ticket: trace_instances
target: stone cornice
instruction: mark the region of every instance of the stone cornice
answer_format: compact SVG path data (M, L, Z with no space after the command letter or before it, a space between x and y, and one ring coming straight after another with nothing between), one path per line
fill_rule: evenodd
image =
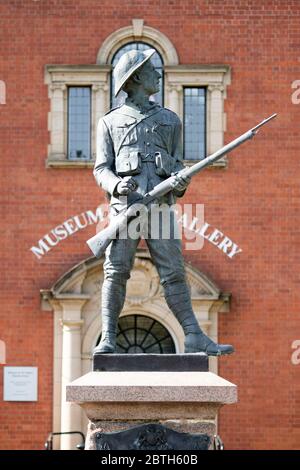
M228 73L231 71L231 67L229 65L225 64L189 64L179 64L177 65L166 65L163 69L167 72L175 72L179 73L184 72L193 73L203 73L207 72L222 73Z
M106 64L105 65L99 64L45 64L45 71L51 73L68 73L72 72L81 73L91 73L106 72L110 72L112 67Z

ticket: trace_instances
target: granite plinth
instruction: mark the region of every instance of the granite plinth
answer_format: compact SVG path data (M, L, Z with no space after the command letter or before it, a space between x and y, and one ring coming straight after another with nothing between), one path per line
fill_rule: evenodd
M175 402L194 402L209 403L213 402L221 404L236 402L237 397L236 386L213 373L209 372L163 372L159 371L151 372L91 372L76 380L67 386L67 401L80 403L85 402L135 402L139 403L144 402L158 402L162 403Z
M237 389L235 385L210 372L184 370L178 371L165 371L157 370L145 371L141 370L129 371L107 371L91 372L73 382L67 386L67 400L79 404L84 410L89 420L86 448L90 450L96 449L100 434L126 430L149 423L155 423L177 431L196 434L207 434L212 442L216 433L216 417L219 410L224 404L231 404L237 402ZM114 367L113 362L108 361L104 367Z
M194 354L95 354L93 357L93 371L124 371L128 372L133 371L142 371L181 372L190 372L195 371L204 372L208 372L208 356L204 353L196 353Z

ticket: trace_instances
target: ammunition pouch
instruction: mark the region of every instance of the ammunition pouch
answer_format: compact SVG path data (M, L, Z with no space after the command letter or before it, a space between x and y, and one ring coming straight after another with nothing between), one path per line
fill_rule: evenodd
M142 169L141 157L139 151L131 151L123 147L116 159L115 163L116 169L116 173L120 176L128 176L135 175L140 173Z
M175 171L176 161L173 157L163 150L154 153L145 155L140 152L136 150L130 150L124 146L115 160L116 172L119 176L132 176L141 173L142 169L142 164L147 162L155 164L155 172L158 176L163 177L169 177L171 173Z

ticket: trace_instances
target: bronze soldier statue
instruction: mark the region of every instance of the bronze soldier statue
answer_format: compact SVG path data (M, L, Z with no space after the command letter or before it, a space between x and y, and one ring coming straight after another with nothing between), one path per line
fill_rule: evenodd
M111 218L124 208L124 195L129 205L164 180L174 174L173 191L157 200L159 204L166 203L171 207L175 200L183 195L191 179L175 174L184 167L182 162L181 121L175 113L149 100L150 96L158 92L160 75L150 60L156 50L150 49L145 51L131 50L122 56L114 69L115 87L115 96L123 89L128 95L124 105L110 111L99 122L97 132L97 156L94 171L94 175L99 186L107 192L110 198ZM192 308L189 290L186 279L180 237L170 237L146 238L146 242L160 278L167 304L183 328L185 335L185 353L203 352L213 356L229 354L235 351L231 345L221 345L214 342L201 331ZM104 266L104 280L102 290L102 335L100 343L94 350L94 354L115 352L118 319L124 304L126 292L126 283L130 276L139 239L128 237L123 239L117 237L106 249ZM172 221L176 225L174 212L170 209Z

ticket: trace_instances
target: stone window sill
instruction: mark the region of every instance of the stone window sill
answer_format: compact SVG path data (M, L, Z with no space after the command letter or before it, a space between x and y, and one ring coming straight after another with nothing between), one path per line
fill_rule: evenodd
M224 156L218 161L208 166L208 169L226 169L228 166L228 160L226 156ZM202 160L183 160L183 162L186 167L190 167L197 163L201 161Z
M93 168L95 163L95 160L59 160L47 159L46 162L46 168L58 168L56 169L63 168Z

